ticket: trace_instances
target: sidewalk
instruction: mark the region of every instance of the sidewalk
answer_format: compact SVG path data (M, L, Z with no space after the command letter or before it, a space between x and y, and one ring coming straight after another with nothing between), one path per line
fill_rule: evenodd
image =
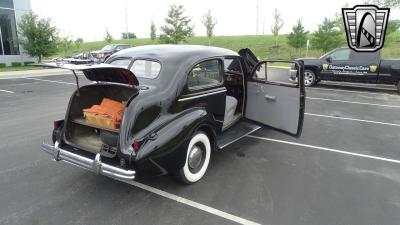
M71 73L69 70L63 69L41 69L39 70L34 70L18 71L0 72L0 80L3 79L7 79L24 78L29 77L48 76L59 75L63 75Z

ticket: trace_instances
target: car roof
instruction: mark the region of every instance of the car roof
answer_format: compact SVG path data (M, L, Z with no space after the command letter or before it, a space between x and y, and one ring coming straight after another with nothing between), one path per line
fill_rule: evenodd
M149 45L145 46L140 46L127 49L121 51L112 56L113 58L124 57L136 57L156 59L162 63L166 63L193 64L203 59L221 56L239 56L236 52L227 49L215 47L206 46L198 45Z

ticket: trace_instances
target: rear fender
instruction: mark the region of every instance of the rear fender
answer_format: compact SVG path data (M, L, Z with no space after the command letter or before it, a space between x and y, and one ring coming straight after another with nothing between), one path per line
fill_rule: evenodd
M136 163L149 159L156 161L167 170L180 168L184 165L186 157L186 146L192 135L200 126L208 126L212 127L212 119L205 109L199 108L200 109L195 109L178 116L167 124L152 133L152 138L145 141L138 151L135 159Z

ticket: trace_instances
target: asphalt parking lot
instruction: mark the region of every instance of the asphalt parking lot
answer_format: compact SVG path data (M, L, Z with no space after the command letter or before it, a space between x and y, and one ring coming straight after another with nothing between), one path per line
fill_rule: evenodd
M50 140L52 121L63 117L71 93L75 88L73 75L54 76L0 80L0 224L229 224L242 223L311 225L316 224L361 224L400 224L400 96L392 89L367 86L349 87L332 83L326 83L307 89L306 112L302 136L297 139L267 128L262 129L219 152L213 154L208 172L200 182L190 186L179 185L169 176L146 178L129 183L125 183L100 176L66 164L51 161L49 155L42 153L39 147L43 140Z

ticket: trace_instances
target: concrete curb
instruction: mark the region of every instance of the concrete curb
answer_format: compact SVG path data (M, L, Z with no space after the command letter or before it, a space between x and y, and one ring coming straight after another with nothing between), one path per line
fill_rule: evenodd
M38 70L32 70L20 71L0 72L0 80L3 79L13 79L22 78L33 77L46 76L63 75L71 73L69 70L63 69L42 69Z

